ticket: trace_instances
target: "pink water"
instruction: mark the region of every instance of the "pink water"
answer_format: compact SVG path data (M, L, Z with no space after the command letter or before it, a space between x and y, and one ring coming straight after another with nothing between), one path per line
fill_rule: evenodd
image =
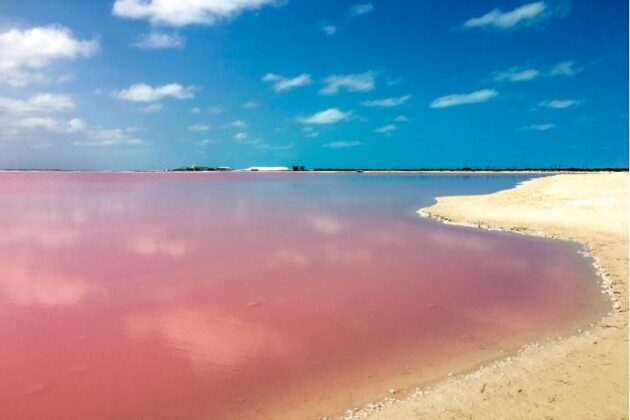
M567 243L446 226L419 218L414 210L430 203L433 196L507 188L519 178L284 174L152 174L0 173L0 414L7 419L176 419L318 418L385 395L388 389L414 386L499 356L525 343L549 335L567 333L595 319L608 308L590 262L576 254L577 246Z

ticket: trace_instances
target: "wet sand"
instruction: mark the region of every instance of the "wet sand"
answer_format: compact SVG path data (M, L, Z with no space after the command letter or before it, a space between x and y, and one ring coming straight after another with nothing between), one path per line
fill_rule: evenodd
M419 210L420 215L456 224L572 240L585 244L588 253L594 257L604 279L603 293L609 293L612 301L609 315L585 331L569 337L553 338L527 346L516 354L465 374L453 376L427 389L416 389L402 399L390 398L346 413L345 418L404 419L628 419L628 302L627 298L628 260L628 173L595 173L590 174L565 174L531 180L513 189L492 194L479 196L439 197L435 205Z

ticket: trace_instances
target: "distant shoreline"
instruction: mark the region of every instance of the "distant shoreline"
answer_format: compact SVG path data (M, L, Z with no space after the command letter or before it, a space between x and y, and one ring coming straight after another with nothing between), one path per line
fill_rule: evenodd
M568 173L595 173L628 172L630 168L589 168L585 169L575 168L531 168L483 169L467 169L465 168L443 169L353 169L315 168L311 169L292 171L294 170L259 170L253 171L244 169L224 170L185 170L181 169L151 170L109 170L97 169L93 170L83 169L0 169L0 173L9 172L31 172L74 173L234 173L232 172L241 173L245 172L250 173L319 173L378 173L376 174L399 173L440 174L444 173L449 174L478 174L543 173L557 174Z

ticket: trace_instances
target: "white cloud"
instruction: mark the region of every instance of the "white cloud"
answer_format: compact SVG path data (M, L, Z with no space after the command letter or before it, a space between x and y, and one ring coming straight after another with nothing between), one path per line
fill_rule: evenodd
M508 81L512 82L527 81L535 79L541 75L540 71L532 68L524 70L514 67L502 72L498 72L494 74L494 79L498 81Z
M556 64L549 73L550 76L571 76L576 74L582 70L576 66L575 62L571 61L565 61Z
M394 131L398 130L398 126L394 124L389 124L382 127L380 127L374 130L377 133L384 134L388 136L392 135Z
M142 83L140 84L135 84L126 89L121 90L115 93L115 95L118 99L135 102L154 102L166 98L172 98L181 100L193 98L194 96L193 92L194 88L193 86L185 87L177 83L172 83L155 87Z
M321 111L307 117L298 118L298 122L305 124L314 124L318 125L333 124L342 121L348 120L352 115L352 111L342 111L337 108L330 108L325 110Z
M335 34L337 30L336 26L332 25L322 25L320 28L321 31L325 34L329 36L331 36Z
M45 27L36 27L25 30L12 29L0 33L0 82L13 86L24 86L36 82L48 82L44 69L59 60L70 60L83 56L90 56L98 50L98 42L94 40L89 41L76 39L69 29L59 26L49 26Z
M84 120L77 118L75 118L68 121L67 126L66 132L71 133L77 133L84 132L87 128L87 124Z
M370 3L364 3L362 4L355 4L350 8L349 12L351 16L357 16L366 14L371 12L374 8L372 4Z
M140 108L138 108L138 111L146 113L155 113L160 111L164 108L162 104L160 103L152 103L148 105Z
M248 101L248 102L243 103L242 107L245 109L254 109L258 107L260 105L256 102L252 101Z
M194 114L208 113L209 114L219 114L223 112L223 108L217 105L213 106L205 109L203 109L199 107L193 107L190 111Z
M539 106L555 109L564 109L569 107L574 106L579 104L579 101L570 99L561 100L555 99L553 100L548 100L540 102Z
M534 68L527 68L525 69L517 67L513 67L501 72L494 72L492 76L494 80L514 82L533 80L542 76L552 77L559 76L572 76L582 70L578 68L573 61L566 61L555 64L549 71L544 71L544 72Z
M245 121L241 120L235 120L231 122L228 124L232 127L241 128L247 127L247 123Z
M545 17L545 12L547 8L546 2L538 1L520 6L509 12L503 12L499 9L495 9L480 17L470 19L463 24L463 28L491 28L503 30L513 28L520 24L530 23L538 19Z
M69 96L57 94L41 93L26 99L18 99L7 97L0 97L0 133L15 137L23 137L35 134L40 131L61 134L65 133L70 134L81 132L85 130L86 124L83 120L76 118L65 120L54 118L47 114L51 114L72 111L75 107L74 101Z
M241 132L237 133L232 137L236 140L246 140L248 137L249 136L245 133Z
M199 146L204 146L213 143L215 143L215 141L208 138L206 138L201 140L196 143Z
M538 124L522 127L522 129L527 130L543 131L547 131L556 127L556 125L551 123L546 123L542 124Z
M45 113L62 112L74 109L75 105L73 99L65 95L44 93L36 95L24 100L17 99L6 97L0 97L0 112L8 114L24 114Z
M410 119L406 116L404 115L400 115L394 118L395 123L396 122L408 122L409 120Z
M278 0L116 0L113 6L112 13L118 17L133 19L145 19L156 25L164 25L177 27L194 24L207 25L212 25L221 20L232 18L245 11L259 9L266 5L276 4Z
M305 127L303 127L302 130L304 132L305 137L310 138L314 138L319 136L319 132L314 129L313 127L307 126Z
M312 83L311 75L306 73L301 74L293 78L286 78L282 76L272 73L268 73L261 79L265 82L272 84L274 91L278 92L287 91L299 87L309 85Z
M358 141L332 141L334 142L327 143L322 146L324 147L334 149L339 149L353 147L359 146L362 143Z
M194 131L198 132L207 131L211 128L210 125L198 123L199 124L194 124L189 126L188 129L190 131Z
M87 137L85 140L73 142L77 145L103 147L125 145L144 145L146 143L140 139L132 136L132 135L135 130L131 128L123 129L115 128L117 129L99 129L88 132Z
M177 34L168 34L168 33L152 31L152 32L143 35L141 39L134 43L132 46L143 49L155 49L184 48L186 44L185 38Z
M24 136L30 133L41 131L46 131L51 133L64 134L64 133L71 134L79 133L85 131L87 124L83 120L76 118L66 121L56 119L52 117L34 116L20 117L0 120L3 132L16 136Z
M393 107L401 105L407 102L411 97L411 95L406 95L396 98L389 98L377 100L367 100L360 103L364 106L369 107Z
M332 95L337 94L340 90L344 90L348 92L366 92L374 89L375 81L375 76L373 72L369 71L364 73L359 74L331 75L324 80L324 87L318 92L322 95Z
M59 127L59 123L56 119L49 117L27 117L18 119L13 122L13 126L24 129L31 130L37 130L56 131Z
M430 105L431 108L443 108L461 105L485 102L498 95L498 92L493 89L485 89L465 94L453 94L439 97L432 101Z

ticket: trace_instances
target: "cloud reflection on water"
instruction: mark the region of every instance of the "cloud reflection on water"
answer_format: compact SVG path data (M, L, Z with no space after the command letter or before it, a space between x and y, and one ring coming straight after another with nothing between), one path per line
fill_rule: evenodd
M267 356L272 357L290 352L293 346L287 338L260 325L239 319L216 314L206 310L181 307L153 314L131 315L126 320L126 329L133 338L141 340L155 340L156 337L162 342L189 360L195 369L203 372L209 370L226 370L237 369L250 363L255 363L255 359Z

